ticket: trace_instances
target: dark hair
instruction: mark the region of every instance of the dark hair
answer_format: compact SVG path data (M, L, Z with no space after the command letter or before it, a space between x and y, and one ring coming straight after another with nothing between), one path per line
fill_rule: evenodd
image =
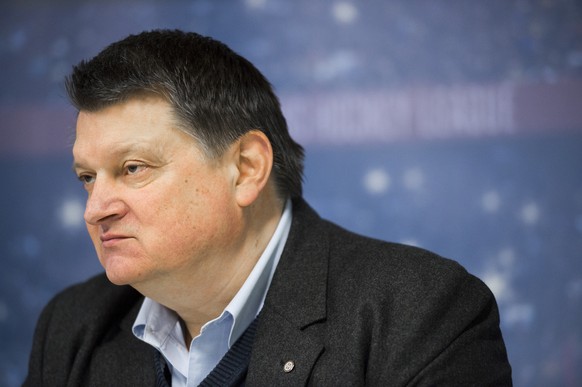
M302 196L303 148L290 137L285 119L281 111L279 101L267 79L247 60L234 52L223 43L191 32L187 33L177 30L153 30L130 36L109 46L91 60L80 62L66 80L66 88L72 103L78 110L96 111L144 93L156 93L171 104L181 126L196 139L207 156L214 159L220 157L230 144L250 130L257 129L265 133L272 145L274 156L274 173L278 194L282 197L298 197Z

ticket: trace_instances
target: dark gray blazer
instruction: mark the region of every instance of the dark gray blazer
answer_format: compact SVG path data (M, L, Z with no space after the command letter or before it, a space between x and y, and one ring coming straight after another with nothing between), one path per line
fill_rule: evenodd
M261 314L246 382L248 386L400 386L404 385L425 386L511 385L511 371L499 326L498 310L494 298L486 286L456 263L420 249L363 238L321 219L303 200L295 200L291 231ZM113 286L102 274L84 283L65 290L47 305L38 322L30 360L29 372L25 386L151 386L155 385L154 364L154 349L134 337L130 329L144 297L130 287ZM286 373L284 365L292 361L293 369Z

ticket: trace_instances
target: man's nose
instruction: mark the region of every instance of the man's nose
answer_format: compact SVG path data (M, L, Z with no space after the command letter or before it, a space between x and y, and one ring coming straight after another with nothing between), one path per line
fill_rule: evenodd
M96 177L90 190L85 209L84 218L87 223L93 225L97 225L107 221L116 219L121 217L127 212L127 207L119 194L119 187L117 187L114 180L105 178Z

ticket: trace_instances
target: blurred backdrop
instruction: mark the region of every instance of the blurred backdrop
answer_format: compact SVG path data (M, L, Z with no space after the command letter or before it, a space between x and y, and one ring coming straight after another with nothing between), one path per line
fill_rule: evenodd
M74 64L128 34L156 28L181 28L216 37L250 60L270 79L279 95L293 136L307 148L305 196L320 214L355 231L383 239L422 246L458 261L486 282L496 295L516 386L578 386L582 384L582 2L575 0L376 0L356 1L282 0L210 1L98 0L2 1L0 7L0 343L0 386L19 386L25 374L34 325L42 307L56 292L101 270L82 222L85 194L71 171L70 145L76 116L64 97L63 78Z

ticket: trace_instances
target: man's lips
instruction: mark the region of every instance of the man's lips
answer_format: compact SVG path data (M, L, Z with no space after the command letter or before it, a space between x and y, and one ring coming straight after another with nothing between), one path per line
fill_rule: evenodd
M112 234L104 234L99 237L103 246L111 246L123 241L131 238L132 237L126 235Z

